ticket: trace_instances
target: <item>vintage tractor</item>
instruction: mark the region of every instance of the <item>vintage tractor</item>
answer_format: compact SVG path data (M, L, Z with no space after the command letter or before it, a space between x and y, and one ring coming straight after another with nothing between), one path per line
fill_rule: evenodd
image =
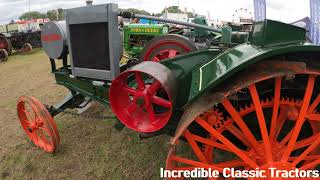
M217 39L220 37L220 33L214 33L210 31L199 28L189 28L185 26L178 27L173 24L129 24L124 26L123 31L123 40L126 59L131 62L154 61L160 61L165 59L174 57L177 55L191 52L196 51L200 48L208 48L208 44L212 41ZM204 16L199 16L193 19L193 23L200 25L208 26L207 21Z
M5 61L7 60L9 55L11 54L12 50L12 46L11 42L4 34L0 34L0 63L1 61Z
M40 28L43 24L43 22L38 24L33 21L30 21L33 23L38 25L39 26L35 29L31 30L22 29L22 25L26 26L28 22L28 21L24 22L21 22L16 24L12 24L0 26L0 62L8 59L8 56L12 54L13 50L20 52L28 52L32 51L33 48L37 48L41 47L41 40L40 36L41 34L41 30Z
M158 36L164 35L169 33L169 26L164 24L129 24L124 26L123 31L123 37L124 49L125 51L130 57L139 59L139 57L141 54L145 46L149 41Z
M173 136L165 167L170 170L191 170L195 168L213 169L221 171L226 167L242 170L249 170L258 168L267 170L272 167L282 170L297 168L304 170L317 169L320 163L320 116L319 112L320 94L320 47L309 43L305 42L306 31L298 27L270 20L255 22L248 42L233 46L223 43L219 45L160 61L156 59L139 63L133 66L119 65L122 45L119 31L117 27L118 16L139 18L143 16L126 12L118 12L117 4L107 4L70 9L66 11L66 22L51 22L44 25L41 37L44 50L50 58L51 68L57 83L69 89L70 93L64 101L55 106L44 105L34 97L21 96L17 104L18 117L25 132L35 145L47 152L56 153L60 146L60 136L53 119L54 116L68 108L78 108L89 98L98 102L107 107L111 106L113 112L123 125L140 133L141 137L151 137L164 134ZM143 18L186 25L221 32L207 27L148 16ZM237 33L222 33L222 36L239 36ZM56 67L56 61L63 60L63 67ZM220 39L232 39L232 37L224 37Z

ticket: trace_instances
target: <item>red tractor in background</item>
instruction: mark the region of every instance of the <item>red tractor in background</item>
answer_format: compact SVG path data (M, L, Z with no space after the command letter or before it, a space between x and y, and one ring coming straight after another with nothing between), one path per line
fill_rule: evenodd
M36 19L38 20L22 21L18 21L17 23L8 25L0 26L0 62L2 61L6 61L13 51L22 52L28 52L32 51L33 48L37 48L41 47L41 29L44 23L45 23L49 21L48 19Z

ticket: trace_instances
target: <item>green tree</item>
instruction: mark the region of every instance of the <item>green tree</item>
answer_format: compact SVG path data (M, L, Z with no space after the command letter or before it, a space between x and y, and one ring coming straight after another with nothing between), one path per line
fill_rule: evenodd
M162 12L163 14L166 10L170 13L183 13L183 11L177 6L171 6L169 7L164 9Z
M121 10L128 11L129 11L135 14L150 15L151 15L148 11L144 10L137 9L133 8L129 8L127 9L123 9Z
M30 19L36 19L45 18L46 16L46 15L37 11L31 11L30 13L28 12L22 14L19 18L20 20L32 18Z
M58 9L58 13L57 15L57 10L51 10L47 11L46 16L48 18L53 21L54 19L55 21L64 19L64 10L60 8Z

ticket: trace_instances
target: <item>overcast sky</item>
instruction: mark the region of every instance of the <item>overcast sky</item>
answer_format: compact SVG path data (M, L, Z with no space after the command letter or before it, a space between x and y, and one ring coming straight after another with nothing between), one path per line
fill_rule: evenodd
M234 11L240 8L246 8L253 13L253 0L93 0L95 4L101 4L113 2L119 4L119 7L124 8L132 7L133 8L144 9L152 13L157 13L162 11L164 7L166 7L179 4L181 9L186 9L191 12L193 8L196 13L204 15L210 14L211 18L215 19L231 21ZM287 22L292 22L303 18L310 15L310 9L309 0L267 0L267 18ZM0 24L8 23L12 19L16 20L23 12L27 12L29 8L29 0L0 0ZM36 11L45 12L50 9L59 8L67 9L68 8L77 7L85 5L85 0L30 0L30 7L31 11Z

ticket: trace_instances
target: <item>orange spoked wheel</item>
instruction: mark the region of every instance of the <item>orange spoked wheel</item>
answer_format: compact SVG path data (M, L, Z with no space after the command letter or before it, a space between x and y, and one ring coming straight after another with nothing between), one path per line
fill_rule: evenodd
M42 149L46 152L52 153L56 152L59 148L60 141L60 137L55 123L54 122L52 117L45 106L37 99L33 97L21 96L18 101L17 106L17 110L19 119L22 126L27 135L32 141L35 145Z
M226 93L227 95L220 103L213 105L211 110L204 112L194 120L190 126L184 130L182 134L172 147L167 158L167 170L191 170L195 168L202 168L216 170L222 173L224 168L233 168L237 170L253 170L257 168L267 171L268 178L270 178L270 173L269 168L273 167L279 170L289 170L297 168L300 170L310 170L315 169L319 170L320 160L320 113L318 113L318 109L320 101L320 89L317 85L320 80L319 73L312 71L313 72L302 74L297 74L291 79L275 75L271 77L264 77L249 85L248 87L239 89L232 93ZM224 176L219 179L227 179Z

